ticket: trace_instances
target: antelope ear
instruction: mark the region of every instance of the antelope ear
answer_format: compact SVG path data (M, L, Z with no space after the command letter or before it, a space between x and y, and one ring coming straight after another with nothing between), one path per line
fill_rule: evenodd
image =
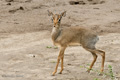
M54 14L48 10L47 9L48 13L48 16L50 16Z
M66 15L66 11L65 11L61 13L61 16L65 17Z

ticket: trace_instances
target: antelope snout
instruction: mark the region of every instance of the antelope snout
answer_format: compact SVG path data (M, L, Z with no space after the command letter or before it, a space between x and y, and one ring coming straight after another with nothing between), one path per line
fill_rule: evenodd
M53 27L56 27L57 25L57 23L54 23Z

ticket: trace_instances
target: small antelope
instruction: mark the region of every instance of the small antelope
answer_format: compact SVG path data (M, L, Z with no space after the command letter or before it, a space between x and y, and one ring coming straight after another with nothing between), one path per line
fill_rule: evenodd
M52 72L52 76L53 74L54 76L57 71L58 66L61 59L61 69L59 73L62 74L63 68L64 50L65 52L66 47L73 45L75 46L80 45L85 49L90 52L91 52L91 55L92 53L94 59L93 60L88 70L87 71L87 72L91 72L89 71L91 70L93 66L96 61L97 57L97 54L100 54L102 57L102 62L101 71L102 73L104 69L105 53L105 52L101 50L96 49L95 46L96 43L99 39L97 35L92 31L85 28L79 27L69 27L61 29L60 26L62 17L65 17L66 15L66 11L65 11L60 14L54 14L48 10L48 15L51 16L52 16L53 27L51 35L52 39L54 45L59 46L60 46L60 50L57 61L56 67L53 73Z

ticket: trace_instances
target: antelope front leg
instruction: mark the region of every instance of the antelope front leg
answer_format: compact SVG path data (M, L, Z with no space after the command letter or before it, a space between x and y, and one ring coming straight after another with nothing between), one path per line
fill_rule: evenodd
M61 69L59 73L60 74L62 74L62 72L64 68L63 69L63 65L64 53L61 59Z
M53 77L57 71L58 66L60 61L60 56L58 56L56 67L53 73L52 74Z
M67 47L61 47L60 50L59 55L57 61L56 67L55 70L52 74L54 76L57 71L57 69L61 58L61 69L60 73L62 73L63 69L63 62L64 52L66 48Z

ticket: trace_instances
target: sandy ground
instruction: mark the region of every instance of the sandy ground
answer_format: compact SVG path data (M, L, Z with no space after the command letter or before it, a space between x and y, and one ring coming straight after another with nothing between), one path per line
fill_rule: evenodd
M104 76L106 75L100 76L99 77L98 72L94 71L96 70L100 70L101 64L101 58L100 54L94 66L94 70L89 73L89 75L86 71L89 66L93 59L92 55L81 47L82 46L72 47L68 47L65 52L64 67L64 69L63 74L58 74L58 72L55 76L51 76L51 74L54 70L59 50L60 49L55 49L52 43L50 36L50 34L52 27L51 19L50 18L47 14L47 10L49 10L55 13L61 13L61 12L66 10L67 11L67 15L62 20L62 27L78 26L82 26L86 28L90 28L90 29L95 31L100 35L100 39L96 46L98 48L105 51L106 53L105 69L104 73L109 73L108 65L111 65L113 68L113 72L116 78L116 80L120 80L120 45L120 1L118 0L92 0L94 1L87 0L89 1L85 0L82 2L82 0L76 0L80 3L78 4L72 4L72 5L68 2L72 0L14 0L10 2L8 1L10 0L0 0L0 80L95 80L95 78L98 78L98 80L110 80L110 76ZM60 66L59 66L58 71L59 73L60 67ZM47 48L47 46L51 47L53 48Z

